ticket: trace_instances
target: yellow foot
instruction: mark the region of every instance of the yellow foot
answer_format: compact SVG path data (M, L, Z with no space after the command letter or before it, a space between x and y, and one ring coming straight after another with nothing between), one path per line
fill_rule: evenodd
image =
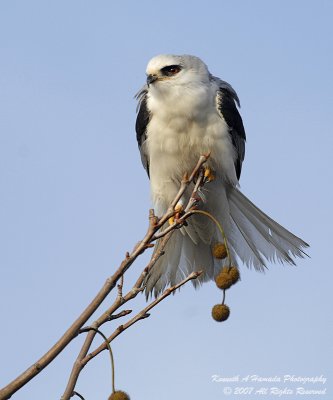
M175 214L171 217L168 219L169 225L173 225L175 221L175 220L179 219L182 212L184 211L182 203L179 202L175 207L174 212L175 210Z
M170 217L168 221L169 225L173 225L175 220L175 217L173 216L171 217Z
M215 176L212 171L209 167L205 167L204 174L205 180L208 182L210 182L214 180L215 178Z

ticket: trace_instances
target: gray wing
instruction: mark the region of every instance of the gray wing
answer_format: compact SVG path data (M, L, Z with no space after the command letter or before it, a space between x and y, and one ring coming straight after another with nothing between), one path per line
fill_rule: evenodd
M142 164L146 170L149 178L149 163L147 151L146 147L147 131L147 126L150 120L150 115L149 111L147 107L147 87L146 85L136 94L135 98L138 100L138 104L137 108L138 114L137 116L135 130L136 128L136 136L141 157Z
M236 152L235 167L237 178L240 179L242 165L245 155L245 147L246 135L241 116L236 106L240 107L240 103L236 93L230 84L217 78L213 77L219 87L216 99L216 105L219 112L229 127L229 133Z

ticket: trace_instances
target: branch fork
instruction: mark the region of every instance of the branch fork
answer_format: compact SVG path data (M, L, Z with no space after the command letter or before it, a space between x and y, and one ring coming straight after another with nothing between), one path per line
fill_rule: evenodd
M126 252L125 257L113 275L106 279L105 283L92 301L57 342L53 345L51 349L25 371L5 387L0 390L0 400L6 400L27 383L56 358L59 353L80 333L87 332L86 338L75 361L65 390L60 400L68 400L74 395L83 398L75 389L76 384L81 371L88 362L107 347L105 342L89 353L97 329L107 322L127 316L132 310L122 310L114 314L122 305L133 299L144 290L144 280L160 257L164 255L164 249L173 232L184 225L201 199L198 192L205 183L204 178L203 166L209 157L208 153L200 157L197 164L189 176L185 174L181 182L179 190L167 211L161 218L156 217L152 208L149 212L149 226L144 238L135 246L132 252ZM201 275L202 271L190 273L189 275L178 284L168 288L158 297L124 324L119 325L107 339L108 344L120 334L138 321L149 317L151 309L190 280L196 279ZM124 275L138 257L146 250L153 247L156 240L160 240L158 248L153 254L150 261L143 270L132 288L124 296L123 291ZM182 213L173 225L161 230L166 222L175 214L175 208L188 187L193 183L194 187L187 205ZM114 288L118 290L113 304L106 309L90 326L84 326Z

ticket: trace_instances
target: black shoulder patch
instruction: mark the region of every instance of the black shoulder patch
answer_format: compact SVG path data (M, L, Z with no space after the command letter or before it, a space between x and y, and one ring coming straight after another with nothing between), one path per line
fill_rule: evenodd
M149 164L148 159L145 153L143 148L146 137L147 126L150 120L150 114L147 108L147 100L145 94L140 100L138 113L135 126L136 132L136 136L140 152L143 165L147 172L149 177Z
M233 145L236 151L237 157L235 161L235 166L237 178L240 179L242 165L245 155L245 147L246 135L241 116L240 115L235 102L236 100L231 92L224 88L220 88L217 95L217 107L222 116L227 124L229 128L229 133L231 137Z

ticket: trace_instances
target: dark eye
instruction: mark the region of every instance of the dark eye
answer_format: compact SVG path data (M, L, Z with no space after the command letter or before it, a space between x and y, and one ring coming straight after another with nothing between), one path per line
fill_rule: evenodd
M181 68L181 66L177 65L169 65L171 66L167 66L161 69L162 74L166 76L171 76L175 75L180 72Z

